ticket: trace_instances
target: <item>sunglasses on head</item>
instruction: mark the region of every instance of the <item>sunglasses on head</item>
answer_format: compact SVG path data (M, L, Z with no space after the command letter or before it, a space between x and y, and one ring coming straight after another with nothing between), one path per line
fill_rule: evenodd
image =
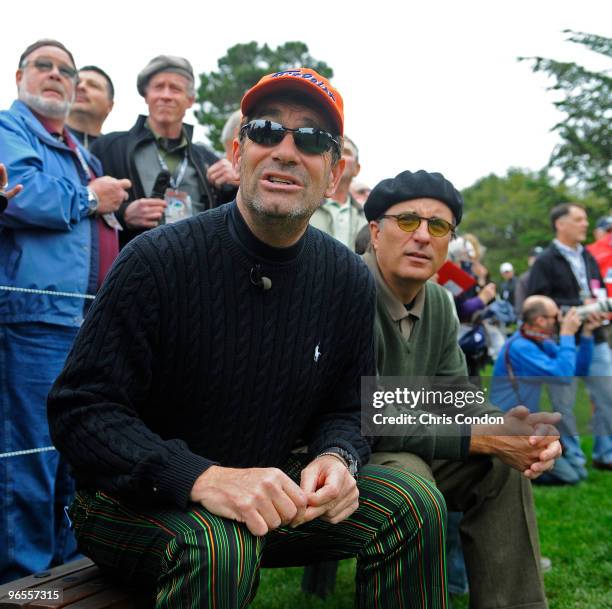
M409 233L414 232L420 227L421 221L426 221L429 234L435 237L441 237L446 236L449 232L454 233L455 225L448 222L443 219L435 217L429 218L422 217L416 214L408 212L394 215L384 215L380 218L395 218L401 230Z
M288 128L278 123L269 120L257 119L249 122L241 128L240 132L247 135L250 140L260 145L270 147L278 145L283 139L287 133L291 132L296 146L300 151L309 154L322 154L333 148L340 154L340 145L338 141L332 134L314 127L303 127L295 129Z
M59 73L64 77L71 80L75 80L77 76L77 71L73 68L65 64L60 64L48 59L36 59L34 60L24 62L23 66L32 65L40 72L48 72L52 71L53 67L57 66Z

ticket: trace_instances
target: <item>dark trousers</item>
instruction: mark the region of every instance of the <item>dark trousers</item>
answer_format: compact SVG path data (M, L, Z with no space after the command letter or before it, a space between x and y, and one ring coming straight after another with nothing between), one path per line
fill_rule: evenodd
M217 516L194 504L185 510L127 504L102 492L79 491L71 510L79 548L99 565L125 580L141 582L156 593L156 608L239 608L248 606L256 592L260 567L295 566L331 559L357 557L356 608L441 609L448 606L444 562L445 527L446 514L444 500L433 484L416 475L399 469L367 465L359 475L360 507L352 516L335 526L318 519L294 529L282 527L262 537L253 537L244 524ZM284 469L296 482L306 462L296 454Z
M464 461L436 461L430 466L416 455L407 453L374 453L370 462L403 468L433 481L444 496L449 510L463 512L460 530L469 582L471 609L546 609L548 605L545 596L540 568L540 550L531 484L524 476L495 458L484 456L472 456Z

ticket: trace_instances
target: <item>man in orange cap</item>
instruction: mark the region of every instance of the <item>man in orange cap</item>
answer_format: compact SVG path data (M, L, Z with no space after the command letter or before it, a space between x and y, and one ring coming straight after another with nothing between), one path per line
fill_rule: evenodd
M233 163L241 178L237 201L146 233L124 249L83 327L69 361L49 397L49 416L54 442L74 468L79 490L70 511L80 549L105 568L155 588L157 607L239 608L247 606L255 595L260 566L301 565L332 558L357 557L357 607L438 609L447 606L443 555L445 507L433 484L397 469L367 465L370 447L360 431L360 379L375 374L373 338L375 284L362 261L336 240L309 226L309 219L323 198L333 193L342 174L343 101L339 93L315 71L302 68L268 75L245 94L241 106L243 117L239 140L234 142Z

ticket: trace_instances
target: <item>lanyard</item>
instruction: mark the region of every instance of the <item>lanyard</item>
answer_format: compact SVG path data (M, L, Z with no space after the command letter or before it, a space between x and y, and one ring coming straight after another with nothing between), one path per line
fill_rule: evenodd
M179 186L183 180L186 172L188 162L187 155L187 151L185 148L183 159L180 165L177 169L176 174L170 178L170 186L176 190ZM167 164L161 155L158 148L156 146L156 151L161 168L169 172L169 169Z
M71 137L67 130L64 130L64 139L66 144L75 155L77 158L86 178L87 182L88 183L97 178L92 168L87 163L81 151L78 146ZM108 227L114 230L123 230L113 212L102 214L101 217Z
M81 151L68 132L64 129L63 138L66 144L75 155L77 158L86 178L88 183L96 177L93 171L86 161Z
M89 181L95 179L95 175L87 163L80 149L76 145L73 151L76 155L83 170Z

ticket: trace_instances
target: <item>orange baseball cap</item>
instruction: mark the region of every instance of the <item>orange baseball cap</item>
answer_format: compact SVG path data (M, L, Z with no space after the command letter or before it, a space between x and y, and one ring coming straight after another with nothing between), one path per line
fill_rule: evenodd
M250 112L259 101L267 96L284 90L295 91L300 91L308 95L315 100L320 102L327 115L331 118L339 134L343 135L344 118L343 113L343 101L339 92L330 84L328 80L310 68L297 68L278 72L262 77L259 82L247 91L241 100L241 109L243 116L248 116Z

